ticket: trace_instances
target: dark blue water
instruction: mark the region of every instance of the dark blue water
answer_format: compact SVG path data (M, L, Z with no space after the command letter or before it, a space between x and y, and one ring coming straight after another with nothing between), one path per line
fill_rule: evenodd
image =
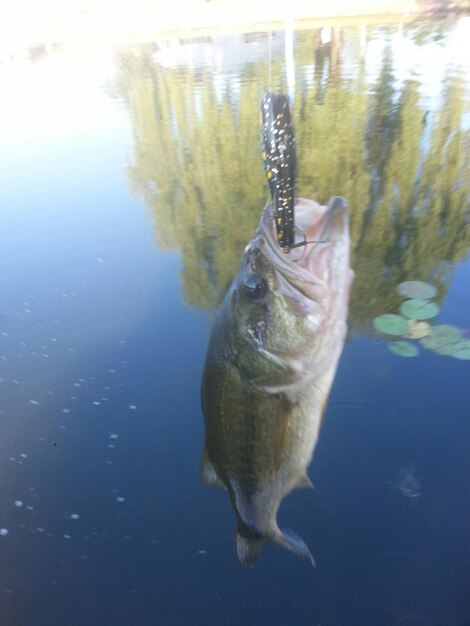
M316 491L295 491L283 504L278 520L300 534L314 553L318 568L269 544L251 571L238 564L235 547L235 518L226 493L201 486L198 461L204 436L199 397L200 379L212 318L260 214L266 194L257 143L259 95L266 86L266 37L227 36L195 47L166 42L115 51L113 65L102 69L100 79L87 80L87 68L68 82L69 68L0 66L5 92L0 159L0 620L5 626L162 625L468 626L470 622L470 363L422 349L416 359L395 357L372 328L371 319L400 306L395 287L402 280L423 279L436 284L441 313L434 322L470 328L470 263L468 139L469 101L468 54L460 47L470 23L463 17L459 22L372 26L363 31L343 27L325 45L316 31L298 32L296 54L300 187L302 194L322 200L338 192L351 198L352 265L356 272L350 308L350 329L310 472ZM273 72L282 72L282 45L273 38ZM410 50L417 60L406 64L403 50ZM309 126L313 114L321 126ZM48 89L35 92L42 80Z

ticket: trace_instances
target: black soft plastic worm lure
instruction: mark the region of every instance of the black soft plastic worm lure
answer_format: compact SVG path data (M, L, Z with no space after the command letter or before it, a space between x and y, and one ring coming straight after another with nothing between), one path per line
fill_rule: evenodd
M263 161L274 209L274 215L279 245L288 252L294 245L295 236L294 232L295 224L294 208L295 202L295 189L297 162L296 143L289 97L285 95L278 95L271 93L266 93L262 99L261 108L262 116L261 137Z

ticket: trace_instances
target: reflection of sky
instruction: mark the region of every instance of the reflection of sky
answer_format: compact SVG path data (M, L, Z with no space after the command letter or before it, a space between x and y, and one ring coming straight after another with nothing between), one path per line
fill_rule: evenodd
M412 31L406 31L401 27L396 28L390 36L392 51L394 74L398 84L402 83L407 80L414 79L420 83L419 89L426 107L433 108L439 106L441 94L445 79L451 70L458 70L463 73L468 73L470 69L470 47L467 43L470 39L470 18L464 17L459 19L454 28L448 31L442 43L431 41L421 44L414 43ZM366 56L366 74L368 82L374 82L378 77L388 41L379 33L368 44Z

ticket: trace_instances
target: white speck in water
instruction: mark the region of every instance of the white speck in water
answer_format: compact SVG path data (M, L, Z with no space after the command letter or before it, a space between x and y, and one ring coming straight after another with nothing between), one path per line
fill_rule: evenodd
M76 381L73 385L76 387L81 387L81 383L77 382Z
M19 384L19 381L15 379L11 381L13 382L11 383L15 384Z
M14 506L18 508L21 508L23 506L23 502L20 500L15 500L14 502Z
M39 405L39 402L35 400L30 400L30 403L34 405Z
M51 339L52 342L57 342L58 341L57 338L53 337Z
M107 459L106 464L107 464L111 465L112 463L112 461L108 460Z
M0 536L7 536L9 532L7 528L0 528Z
M27 454L23 453L21 453L20 456L21 458L25 459L29 456Z
M37 526L36 531L40 533L44 532L44 529L42 527L38 527Z
M35 508L31 506L27 506L27 508L29 511L33 511L34 509Z
M10 456L9 459L11 462L15 462L16 460L16 458L12 456Z
M103 263L104 263L104 260L102 258L98 257L97 260L98 262Z
M80 559L85 560L87 560L88 556L87 558L87 555L80 555Z
M134 410L138 409L137 408L137 406L135 405L129 405L129 409Z
M108 372L113 374L116 373L116 370L112 369L109 369Z
M92 404L96 406L100 405L100 402L98 401L93 401Z
M11 589L7 589L6 588L5 593L9 594L13 594L13 590Z
M116 501L121 503L124 502L125 502L125 498L123 497L118 497L117 496Z
M64 430L66 429L65 425L59 425L59 429Z
M204 550L200 549L202 550L198 550L198 554L204 555L202 554L207 554L207 552L208 551Z
M65 407L62 411L62 413L68 414L69 412L70 414L70 409L66 408Z
M104 401L108 401L108 398L106 397L101 397L101 400Z
M71 519L75 520L79 519L79 514L75 513L72 513L70 516Z
M3 336L8 337L8 332L7 334L4 330L2 333Z
M107 447L110 448L115 448L115 445L113 444L108 444Z
M67 534L65 534L63 535L64 539L71 539L71 535Z
M117 439L119 436L118 434L110 432L112 433L109 434L109 438L113 439Z

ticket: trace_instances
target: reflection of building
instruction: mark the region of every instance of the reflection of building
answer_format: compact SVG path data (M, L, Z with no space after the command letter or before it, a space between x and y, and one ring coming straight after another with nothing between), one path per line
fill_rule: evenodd
M158 41L158 51L153 55L158 64L165 67L215 68L223 72L230 72L250 63L256 63L269 59L270 53L273 57L284 53L284 34L282 30L270 33L264 32L244 34L222 35L207 37L197 37L193 39L173 39Z

